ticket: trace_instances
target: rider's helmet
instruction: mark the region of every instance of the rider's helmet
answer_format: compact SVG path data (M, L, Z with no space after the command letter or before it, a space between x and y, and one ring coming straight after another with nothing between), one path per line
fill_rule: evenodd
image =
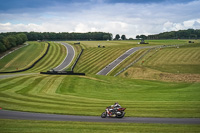
M119 103L117 102L113 105L115 106L119 106Z

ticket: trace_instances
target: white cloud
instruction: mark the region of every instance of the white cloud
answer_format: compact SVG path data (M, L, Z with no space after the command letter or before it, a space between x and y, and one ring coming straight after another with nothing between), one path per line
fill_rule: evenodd
M187 29L191 28L195 29L199 29L200 27L200 19L196 19L194 20L189 20L179 23L175 23L167 21L167 22L163 24L163 31L172 31L173 30L174 31Z
M0 14L0 32L21 31L28 31L51 32L79 32L100 31L113 33L113 35L118 34L124 34L128 37L134 37L138 34L155 34L166 31L185 29L192 28L200 28L200 9L198 8L200 5L200 0L188 3L182 4L165 4L161 3L155 4L127 4L123 3L113 4L107 4L103 3L103 0L91 0L96 4L90 5L89 3L85 3L81 5L80 3L76 3L72 5L55 5L54 7L50 7L41 13L36 11L36 13L30 12L32 13L16 14Z

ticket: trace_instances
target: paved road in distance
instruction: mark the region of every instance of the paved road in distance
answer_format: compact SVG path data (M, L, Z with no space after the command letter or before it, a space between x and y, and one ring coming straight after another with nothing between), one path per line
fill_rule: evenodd
M133 117L115 118L103 118L96 116L82 116L64 115L53 114L35 113L26 112L14 111L4 110L0 110L0 119L10 119L29 120L39 120L58 121L72 121L91 122L109 122L128 123L153 123L172 124L200 124L200 118L147 118Z
M53 69L56 71L63 71L66 67L70 65L71 61L72 62L75 55L75 51L73 47L70 45L66 43L62 42L59 42L66 47L67 51L67 55L64 60L60 65Z
M141 49L147 48L151 48L149 47L134 47L136 48L132 48L127 51L111 63L108 65L103 69L96 74L99 75L106 75L111 71L118 65L123 61L129 56L135 52Z

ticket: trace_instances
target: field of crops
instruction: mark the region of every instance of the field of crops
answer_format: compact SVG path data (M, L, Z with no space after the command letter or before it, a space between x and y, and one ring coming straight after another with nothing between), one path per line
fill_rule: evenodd
M131 80L107 76L97 76L93 77L83 76L84 77L76 76L61 76L57 75L53 76L35 74L37 75L29 75L4 79L0 79L0 107L4 109L15 110L38 112L63 114L84 115L92 115L99 116L104 110L108 106L117 101L123 106L127 108L127 116L144 117L200 117L200 99L199 95L200 83L171 83L155 81L135 80Z

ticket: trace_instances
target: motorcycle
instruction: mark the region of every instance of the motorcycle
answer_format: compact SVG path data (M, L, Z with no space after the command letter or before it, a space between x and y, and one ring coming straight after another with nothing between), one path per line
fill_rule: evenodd
M123 118L125 114L125 112L124 112L126 108L120 108L122 107L114 109L113 108L110 112L110 108L108 106L102 114L101 113L101 118L106 118L108 115L110 117Z

